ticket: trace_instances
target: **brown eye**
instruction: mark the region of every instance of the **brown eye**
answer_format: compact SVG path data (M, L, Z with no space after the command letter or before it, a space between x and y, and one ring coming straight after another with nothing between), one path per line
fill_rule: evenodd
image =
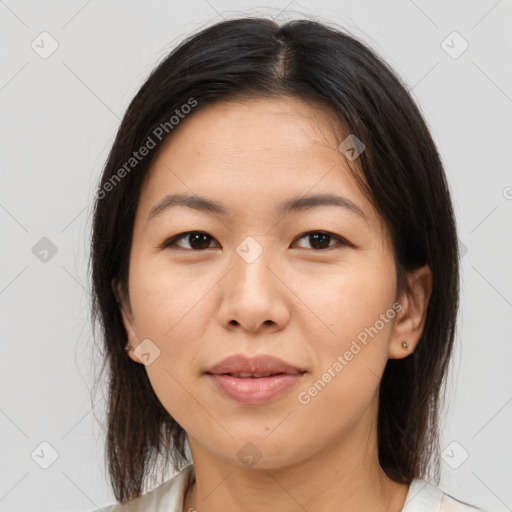
M341 245L349 245L345 240L331 233L322 231L312 231L301 235L298 240L307 239L311 247L304 247L307 248L311 248L315 250L322 250L327 249L335 245L330 243L333 239L341 243Z
M192 231L179 234L171 238L162 244L161 248L174 248L186 250L199 251L211 248L210 244L214 238L205 232L197 231ZM331 233L323 231L311 231L300 236L297 240L306 239L311 246L302 248L320 251L328 249L336 245L352 245L342 238Z
M210 248L210 244L213 239L211 236L206 233L198 231L193 231L180 234L173 237L164 243L163 247L178 247L182 249L191 250L202 250ZM188 243L188 247L182 245L177 243L182 240L186 243Z

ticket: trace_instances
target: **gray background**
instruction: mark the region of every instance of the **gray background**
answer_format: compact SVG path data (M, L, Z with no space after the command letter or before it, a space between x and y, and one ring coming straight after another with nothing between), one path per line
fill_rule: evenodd
M90 396L99 354L93 343L88 308L87 264L92 194L124 110L152 68L184 36L211 23L246 13L270 14L280 20L308 16L337 23L378 51L410 85L438 144L452 189L464 258L462 262L462 297L457 346L450 375L442 443L444 450L442 489L460 498L496 511L512 510L512 384L509 371L512 364L512 181L510 147L512 139L511 0L441 2L421 0L367 1L267 1L264 6L252 1L197 0L193 1L6 1L0 2L0 128L1 160L0 221L3 248L0 254L1 353L0 358L0 511L85 511L114 501L103 468L103 438L99 423L104 417L103 391Z

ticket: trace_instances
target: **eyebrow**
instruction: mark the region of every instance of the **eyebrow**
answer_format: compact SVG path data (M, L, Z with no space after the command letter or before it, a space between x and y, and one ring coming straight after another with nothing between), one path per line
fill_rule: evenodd
M278 204L275 213L283 216L291 212L303 211L322 206L334 206L346 209L366 219L366 216L360 207L348 199L341 196L330 194L318 194L308 196L296 197L288 199ZM214 214L221 216L230 216L234 211L226 205L211 199L194 195L194 196L183 194L172 194L166 196L150 210L147 221L174 207L185 206L196 210Z

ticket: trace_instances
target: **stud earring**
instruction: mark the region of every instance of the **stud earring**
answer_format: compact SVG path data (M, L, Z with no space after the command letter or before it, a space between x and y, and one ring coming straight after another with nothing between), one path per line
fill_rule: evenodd
M402 346L404 349L408 349L409 347L409 343L405 341L403 343L402 341Z
M130 351L131 349L130 345L129 344L128 342L125 347L124 347L126 351ZM133 330L131 330L130 333L131 336L135 336L135 334Z

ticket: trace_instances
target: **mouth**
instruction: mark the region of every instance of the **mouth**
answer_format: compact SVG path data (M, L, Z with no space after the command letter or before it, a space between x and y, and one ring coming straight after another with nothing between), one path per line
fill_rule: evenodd
M254 372L256 373L248 372L224 373L215 373L205 372L209 375L227 375L232 377L241 378L264 378L277 375L298 375L306 372L304 371L299 371L295 372L270 372L262 373Z
M255 377L279 374L291 374L304 373L303 369L274 356L268 355L263 355L249 356L242 354L236 354L228 357L208 369L206 373L215 374L227 374L245 377Z
M298 366L271 355L263 355L249 356L242 354L235 354L224 359L206 371L205 375L212 384L215 391L221 393L224 397L245 405L258 405L272 401L285 394L298 385L307 371Z
M265 373L254 373L244 372L215 374L207 372L206 374L216 391L221 393L225 397L240 404L249 405L260 405L273 401L289 392L299 384L306 372L285 373L273 373L269 372Z

